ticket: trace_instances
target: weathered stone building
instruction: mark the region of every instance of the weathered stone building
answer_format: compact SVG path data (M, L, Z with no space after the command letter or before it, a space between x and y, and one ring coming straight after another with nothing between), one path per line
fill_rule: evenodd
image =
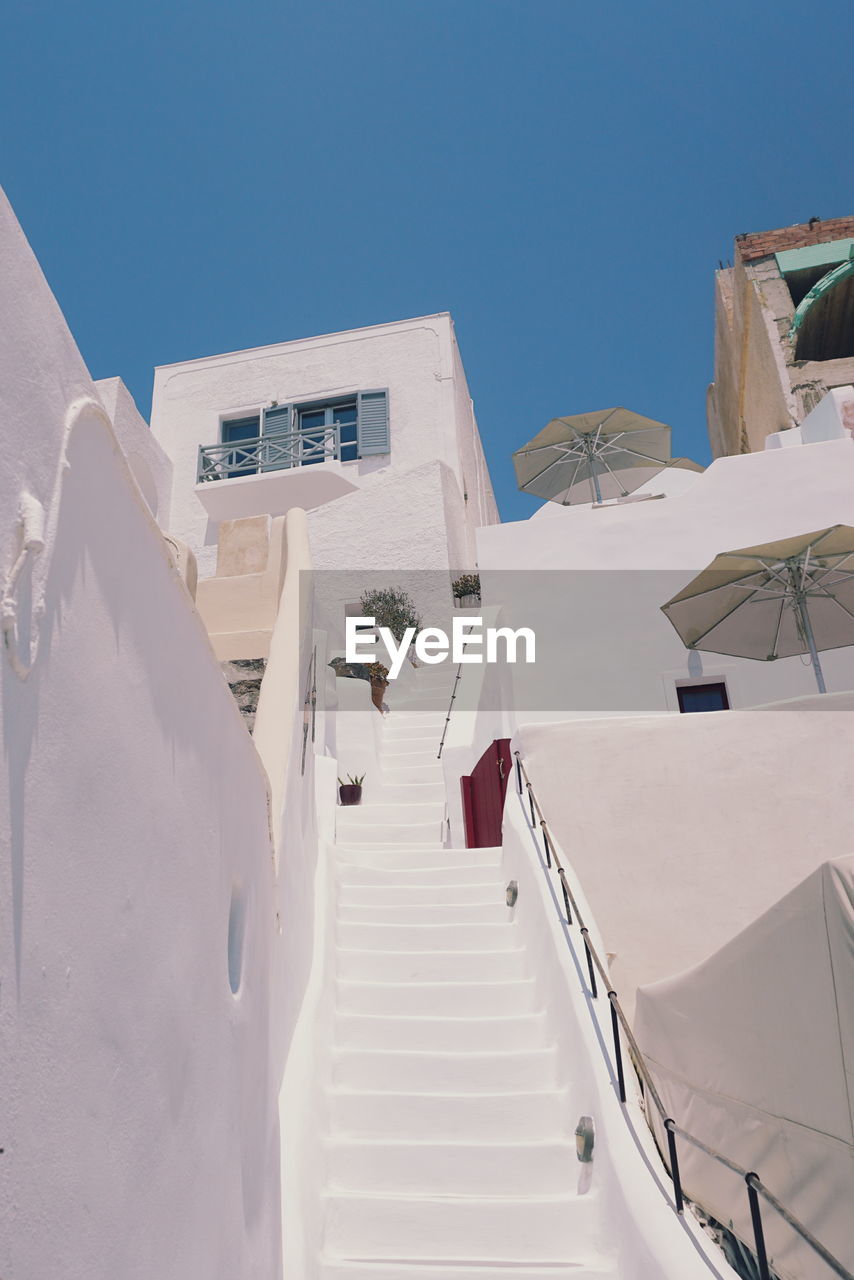
M831 389L854 384L854 216L823 221L819 219L780 229L737 236L733 266L720 270L716 276L715 372L707 403L708 432L715 457L761 450L768 435L798 426Z

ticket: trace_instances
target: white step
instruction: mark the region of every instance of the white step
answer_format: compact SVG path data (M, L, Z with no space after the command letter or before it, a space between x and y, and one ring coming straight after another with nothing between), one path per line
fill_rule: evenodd
M409 740L382 744L379 755L380 763L384 768L415 764L413 765L442 768L437 752L439 744L433 744L426 746L421 742Z
M337 1140L330 1143L327 1148L329 1185L332 1190L383 1192L445 1196L514 1196L523 1197L572 1192L577 1184L577 1160L574 1152L565 1144L553 1141L534 1143L490 1143L476 1144L452 1143L372 1142L368 1140Z
M324 1242L325 1254L363 1258L414 1259L505 1263L519 1261L558 1262L572 1257L573 1240L578 1240L590 1210L590 1196L561 1195L520 1198L423 1197L337 1193L327 1197Z
M358 1013L385 1016L404 1015L432 1017L463 1018L517 1016L537 1012L538 1002L535 981L530 978L463 983L459 981L414 983L395 981L381 982L340 977L337 984L337 1009L343 1013Z
M505 931L512 911L506 904L504 885L499 885L489 901L455 902L422 902L380 901L355 903L346 897L339 896L338 919L340 923L395 925L399 926L422 925L493 924ZM484 895L482 890L478 896L482 899Z
M390 760L381 764L381 778L383 785L411 786L433 782L441 781L443 777L442 765L439 760L432 756L428 763L398 763Z
M436 1016L379 1015L338 1012L335 1017L334 1043L339 1047L382 1049L473 1051L489 1052L542 1047L546 1042L545 1014L541 1012L506 1016Z
M431 736L438 745L445 722L445 715L438 712L398 712L392 711L383 721L381 728L382 743L390 743L396 741Z
M454 850L434 843L432 848L412 847L412 842L398 841L382 848L361 847L367 843L360 834L358 841L353 838L336 846L338 865L358 865L368 868L423 870L447 868L453 871L462 867L480 866L492 868L493 877L500 862L500 851L493 848Z
M439 778L432 782L404 783L387 782L381 775L374 783L373 793L379 803L400 804L425 803L440 803L444 809L446 802L446 794L443 780Z
M337 1136L361 1136L376 1139L390 1137L396 1140L428 1138L432 1141L480 1142L493 1140L500 1133L502 1141L558 1141L567 1137L567 1099L563 1091L482 1094L477 1096L338 1090L328 1091L331 1131Z
M346 816L346 809L339 808L337 812L336 825L336 839L346 843L357 843L373 846L412 844L440 845L444 832L444 822L436 819L422 822L410 822L384 823L359 820Z
M496 981L520 979L527 976L525 949L472 951L389 951L338 948L336 952L336 970L339 977L362 981L397 981L426 983Z
M553 1265L536 1263L511 1265L501 1263L493 1265L441 1263L374 1260L330 1259L322 1256L318 1280L619 1280L615 1265L600 1261L593 1262L579 1261Z
M353 922L338 920L336 927L336 940L339 947L347 949L386 951L453 951L462 952L507 951L516 949L516 932L513 926L506 923L478 922L437 923Z
M555 1086L556 1053L553 1046L538 1049L479 1052L437 1052L382 1049L338 1049L333 1051L331 1065L333 1086L345 1089L382 1089L394 1092L406 1091L477 1095L500 1092L543 1091Z
M356 828L395 825L407 825L432 823L440 827L445 817L445 805L443 801L430 801L390 802L384 799L356 806L338 806L336 813L337 824Z
M503 880L482 878L480 882L428 885L403 883L360 885L340 885L338 899L340 914L353 908L385 910L393 911L405 908L432 910L436 908L445 908L462 911L467 908L480 909L487 905L491 910L496 903L506 912L506 886Z
M457 886L489 885L494 882L498 868L486 860L476 864L466 861L457 863L446 861L455 856L454 851L445 848L440 851L446 860L431 866L402 865L393 856L385 860L385 865L367 866L357 859L364 858L364 851L357 846L344 847L338 846L337 878L340 886L385 886L391 888L451 888ZM418 848L422 856L428 851Z

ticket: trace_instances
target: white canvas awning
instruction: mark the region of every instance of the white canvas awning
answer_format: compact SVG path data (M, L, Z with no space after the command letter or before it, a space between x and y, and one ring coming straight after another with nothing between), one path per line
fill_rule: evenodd
M771 1191L850 1269L854 1270L854 1109L854 858L854 854L824 863L758 919L702 963L682 974L638 988L635 1032L666 1106L678 1124L759 1176ZM747 1194L735 1175L683 1140L678 1150L685 1192L749 1244L752 1240ZM831 1272L770 1208L762 1211L772 1269L786 1280L817 1280Z

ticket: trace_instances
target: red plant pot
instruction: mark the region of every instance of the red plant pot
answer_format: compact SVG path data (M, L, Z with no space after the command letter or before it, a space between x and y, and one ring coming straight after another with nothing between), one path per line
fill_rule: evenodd
M362 785L343 784L339 786L339 795L341 806L348 806L360 804L362 795Z

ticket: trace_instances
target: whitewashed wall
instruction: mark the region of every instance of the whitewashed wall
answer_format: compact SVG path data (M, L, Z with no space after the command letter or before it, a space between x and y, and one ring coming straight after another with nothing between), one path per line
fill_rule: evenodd
M707 679L726 681L731 707L742 707L815 692L813 671L797 657L769 663L688 652L659 608L720 552L758 544L840 523L854 525L854 441L841 440L718 459L701 475L673 471L643 486L645 491L666 493L665 498L599 508L548 504L529 520L479 530L478 545L485 603L501 607L504 624L534 627L538 638L538 679L521 666L516 668L515 709L525 721L579 715L677 711L676 685ZM821 655L829 691L854 688L854 650L844 649Z
M3 980L0 1014L0 1091L4 1100L0 1166L0 1275L58 1280L176 1280L276 1276L281 1251L276 1088L269 1061L271 956L275 914L265 778L194 609L127 466L71 336L6 202L0 208L0 416L5 462L0 479L0 570L5 574L17 549L15 517L20 491L29 490L48 510L48 546L20 587L20 661L28 660L29 599L44 600L33 672L22 682L0 654L4 780L0 794L0 952Z
M473 527L487 519L498 519L449 315L440 314L161 367L155 373L151 428L175 466L169 529L195 550L203 577L214 570L216 531L195 492L198 446L218 442L221 415L255 411L273 400L286 403L328 398L368 389L389 388L391 453L344 464L342 470L358 489L370 489L426 463L442 462L451 472L463 502L460 536L463 546L473 550ZM386 532L380 504L373 532L379 538ZM445 514L437 509L429 519L440 524Z
M172 483L172 463L155 439L148 425L140 414L129 391L119 377L95 381L97 392L107 412L132 474L155 518L163 526L168 518Z

